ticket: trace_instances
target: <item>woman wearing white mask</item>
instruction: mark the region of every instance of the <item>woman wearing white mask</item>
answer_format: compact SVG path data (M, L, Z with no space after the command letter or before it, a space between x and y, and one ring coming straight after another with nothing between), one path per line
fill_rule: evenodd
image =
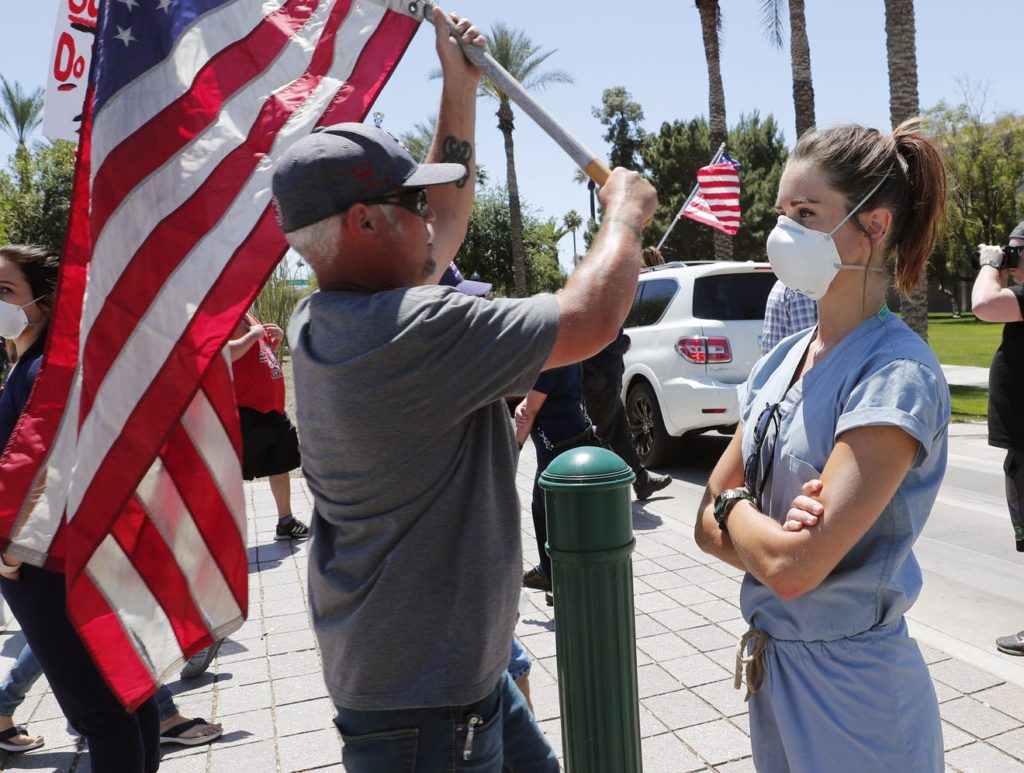
M746 386L741 425L710 477L694 531L700 548L745 571L740 604L751 629L739 643L737 669L746 664L754 763L760 771L943 771L943 747L936 696L922 654L907 632L903 616L920 591L921 573L911 551L933 505L946 466L949 391L934 353L884 304L891 264L897 288L905 295L922 281L928 257L943 225L948 183L942 153L914 124L903 124L889 136L856 125L806 133L794 149L781 180L776 207L781 217L766 246L778 279L818 300L819 325L782 341L754 367Z

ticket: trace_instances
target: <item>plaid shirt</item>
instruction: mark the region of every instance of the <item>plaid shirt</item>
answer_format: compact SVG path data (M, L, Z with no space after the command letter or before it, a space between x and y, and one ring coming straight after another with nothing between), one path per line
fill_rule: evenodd
M816 302L804 294L786 287L781 281L777 281L767 298L761 342L762 354L766 354L782 339L817 324L817 309Z

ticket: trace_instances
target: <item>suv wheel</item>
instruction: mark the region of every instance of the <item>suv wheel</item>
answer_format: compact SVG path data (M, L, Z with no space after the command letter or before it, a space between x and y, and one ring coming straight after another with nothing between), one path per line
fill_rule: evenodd
M644 467L658 466L666 462L677 444L677 439L669 435L665 429L660 410L652 388L645 382L640 382L630 389L627 397L626 412L629 425L631 441Z

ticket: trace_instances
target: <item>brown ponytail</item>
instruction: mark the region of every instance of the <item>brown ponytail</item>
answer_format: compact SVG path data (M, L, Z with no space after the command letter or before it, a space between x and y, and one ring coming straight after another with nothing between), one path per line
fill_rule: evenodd
M920 131L921 120L916 118L903 122L888 138L876 130L854 125L848 125L804 133L794 149L790 159L812 163L825 171L833 188L842 193L850 209L864 198L882 177L887 179L862 207L866 210L885 206L892 214L892 224L885 244L886 258L893 259L896 287L905 296L922 281L928 259L945 226L946 202L949 186L944 153L935 142Z
M917 287L924 275L927 261L946 226L947 200L949 185L945 154L935 142L921 131L919 118L901 123L892 133L892 141L899 158L903 161L908 187L908 205L901 210L901 216L897 221L895 209L892 235L887 242L891 254L895 255L895 276L897 287L904 296Z

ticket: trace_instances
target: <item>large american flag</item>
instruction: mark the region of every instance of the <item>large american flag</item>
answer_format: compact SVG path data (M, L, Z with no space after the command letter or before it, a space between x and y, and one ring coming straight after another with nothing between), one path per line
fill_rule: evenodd
M738 172L739 163L723 154L721 161L704 167L697 171L697 191L681 215L722 231L733 236L738 232L740 219L740 182Z
M74 187L70 228L45 358L28 406L0 462L0 547L30 563L66 572L69 614L111 686L127 707L136 707L189 655L240 626L246 617L248 579L238 420L224 347L235 325L287 248L271 205L270 180L274 161L291 143L317 126L363 119L416 31L417 22L366 0L104 0L101 6Z

